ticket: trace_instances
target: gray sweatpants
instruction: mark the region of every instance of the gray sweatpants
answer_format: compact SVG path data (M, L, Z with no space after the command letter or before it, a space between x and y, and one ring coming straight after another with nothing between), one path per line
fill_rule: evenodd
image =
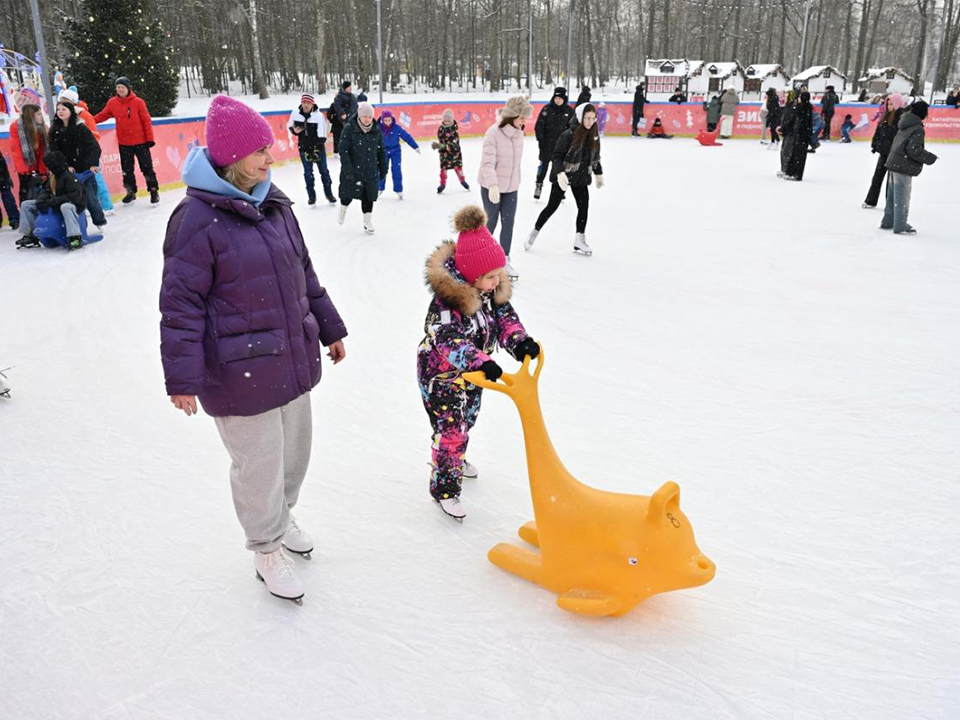
M230 475L232 494L237 516L245 532L247 549L267 553L279 548L289 523L289 509L295 507L309 462L312 438L312 417L309 391L284 406L253 416L228 416L215 418L217 429L232 460Z

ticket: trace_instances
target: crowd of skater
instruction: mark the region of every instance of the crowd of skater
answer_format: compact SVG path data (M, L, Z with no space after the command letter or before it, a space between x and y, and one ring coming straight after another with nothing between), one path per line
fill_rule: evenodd
M230 482L236 511L258 575L275 596L299 601L305 594L290 553L310 557L314 541L293 515L310 458L312 424L310 392L321 379L321 347L335 366L346 358L346 324L318 278L290 200L271 180L273 132L261 114L234 98L216 96L206 116L206 146L193 147L182 168L186 195L173 211L166 232L160 302L161 352L168 396L175 408L193 416L201 406L213 419L231 461ZM481 205L466 204L453 217L457 239L444 241L426 258L425 281L432 294L417 351L417 382L431 431L430 495L446 515L462 522L467 513L461 497L465 478L476 478L481 471L466 459L469 435L479 415L482 391L463 377L477 371L495 383L504 372L492 355L500 347L518 361L538 358L540 347L526 329L511 299L517 275L510 261L515 219L520 199L525 130L534 113L527 97L509 98L484 134L477 176ZM96 122L116 118L127 204L138 196L133 162L138 162L154 204L160 200L150 157L153 137L149 114L124 77L105 108L91 118L73 88L60 92L51 128L46 128L36 93L20 92L21 117L11 130L11 145L20 181L19 246L33 245L32 227L39 212L58 210L67 226L71 247L83 245L76 218L86 210L98 228L106 224ZM286 126L296 139L309 205L318 202L317 175L326 202L338 205L338 223L343 224L353 201L359 201L364 231L374 233L373 208L388 187L403 200L402 149L420 153L421 147L388 108L378 111L345 80L330 107L321 110L312 94L302 95ZM533 123L538 153L532 196L538 201L549 183L547 200L523 244L530 251L569 192L576 206L572 244L575 253L593 254L586 238L591 186L604 187L600 136L606 109L592 102L589 87L571 105L566 89L558 86ZM922 147L926 104L889 96L881 112L871 148L879 157L864 207L876 207L884 177L889 175L886 211L881 225L902 234L914 232L907 222L911 178L936 158ZM766 97L763 142L781 151L783 177L802 180L807 155L829 139L837 98L825 95L816 114L806 91L781 97L771 90ZM444 193L450 169L468 192L458 126L452 109L443 112L431 148L439 154L439 193ZM739 97L730 89L710 101L707 108L708 129L730 137ZM642 85L637 87L631 132L638 136L646 105ZM335 187L328 162L327 142L332 139L340 179ZM659 118L653 118L646 137L669 139ZM13 223L15 204L7 182L3 201ZM847 140L852 122L847 115L840 131Z

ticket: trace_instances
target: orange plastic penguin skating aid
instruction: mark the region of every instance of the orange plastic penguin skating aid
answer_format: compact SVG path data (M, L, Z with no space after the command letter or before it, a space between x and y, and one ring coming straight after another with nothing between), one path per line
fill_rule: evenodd
M518 374L504 374L499 382L489 382L481 372L464 373L463 377L475 385L508 395L517 406L522 422L535 520L519 528L520 538L539 548L539 552L503 542L491 549L487 557L496 565L558 594L558 605L563 609L590 616L622 615L647 597L661 592L703 585L715 577L715 564L701 553L695 541L691 524L680 509L678 484L668 481L650 497L601 491L579 482L563 466L548 437L538 397L538 380L545 359L541 348L534 373L529 373L530 358L526 357Z

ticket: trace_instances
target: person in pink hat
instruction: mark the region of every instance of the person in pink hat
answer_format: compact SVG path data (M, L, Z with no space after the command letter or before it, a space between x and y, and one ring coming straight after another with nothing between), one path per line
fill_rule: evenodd
M476 478L479 472L465 457L470 430L476 422L480 406L482 389L463 380L462 373L481 370L489 380L496 381L503 372L491 355L499 345L518 360L539 355L539 346L527 333L511 303L511 282L505 270L506 254L487 228L487 216L479 206L471 205L458 210L454 218L454 227L459 234L456 242L446 240L427 259L425 277L427 285L434 293L425 321L425 335L418 348L418 378L422 399L432 427L432 469L429 487L430 494L446 514L460 521L467 515L459 499L463 477Z
M288 551L309 557L314 543L292 516L310 460L312 429L310 392L321 379L321 344L334 365L345 359L345 326L328 293L319 283L290 201L271 181L273 133L260 114L238 101L222 95L213 99L206 120L207 147L194 147L184 165L183 178L188 190L169 220L165 242L160 308L161 355L170 403L190 417L201 407L213 419L232 461L230 481L236 513L246 536L246 549L253 551L256 573L274 596L299 601L305 592Z

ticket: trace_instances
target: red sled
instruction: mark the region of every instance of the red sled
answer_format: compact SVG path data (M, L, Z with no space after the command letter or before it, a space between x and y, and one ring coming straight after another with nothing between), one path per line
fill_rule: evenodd
M696 136L696 140L703 146L722 146L722 143L717 142L717 138L719 135L720 129L720 125L718 124L713 132L709 132L705 130L700 130Z

